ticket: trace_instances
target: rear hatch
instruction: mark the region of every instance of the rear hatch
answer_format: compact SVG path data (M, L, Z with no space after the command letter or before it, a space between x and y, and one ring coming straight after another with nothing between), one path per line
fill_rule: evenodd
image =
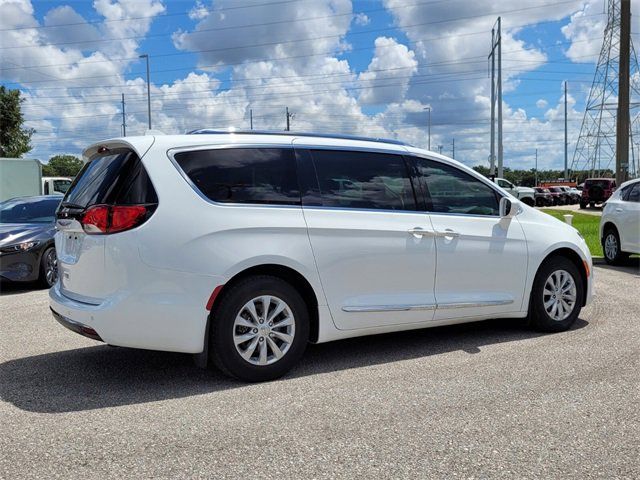
M88 160L73 182L63 199L56 213L56 245L61 293L69 298L86 303L99 304L118 287L117 279L109 277L109 266L105 262L105 253L112 235L133 235L130 231L145 222L154 212L158 203L157 194L137 153L126 147L112 148L100 147Z

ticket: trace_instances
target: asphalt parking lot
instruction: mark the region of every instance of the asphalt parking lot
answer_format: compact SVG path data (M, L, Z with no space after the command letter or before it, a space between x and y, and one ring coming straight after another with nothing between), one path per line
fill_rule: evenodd
M640 478L640 274L637 260L625 268L595 267L597 297L570 332L545 336L528 330L521 322L502 320L357 339L310 347L301 365L285 378L272 383L245 385L193 366L190 356L107 347L69 332L57 324L48 313L47 292L5 288L0 301L0 478L226 477L285 478L385 477L404 478Z

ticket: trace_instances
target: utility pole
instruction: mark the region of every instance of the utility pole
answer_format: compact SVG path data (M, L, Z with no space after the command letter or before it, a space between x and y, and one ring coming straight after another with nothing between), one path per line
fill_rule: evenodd
M564 179L567 180L569 179L568 168L568 141L567 118L567 80L564 83Z
M489 57L491 60L491 143L490 166L490 174L495 175L495 105L497 101L498 131L497 138L498 174L499 178L503 176L503 144L502 140L503 136L502 127L502 82L501 41L501 17L497 18L497 31L495 23L492 29L492 40L491 49ZM496 82L495 74L496 52L497 54L497 80Z
M441 154L442 152L443 145L442 147L442 145L438 145L438 153Z
M501 41L501 17L498 17L497 24L498 25L497 32L498 68L497 90L498 116L498 177L503 178L503 128L502 105L502 82Z
M453 138L452 141L452 158L456 159L455 158L455 138Z
M630 0L621 0L620 43L619 73L618 88L618 102L616 128L616 170L615 174L616 182L618 186L628 179L629 153L629 139L630 117L629 91L630 59L630 27L631 17Z
M146 58L146 67L147 83L147 87L148 119L148 127L150 131L152 129L151 116L150 92L150 77L149 58L148 54L144 54L139 56L139 58Z
M538 186L538 150L536 147L535 152L535 185L533 186Z
M253 120L252 109L250 109L250 130L253 130Z
M293 114L290 114L289 111L288 107L284 107L286 108L286 126L285 131L290 131L290 120Z
M121 101L122 107L122 120L123 136L126 137L126 124L125 105L125 100L124 93L122 93L122 97Z
M431 107L429 106L430 107L426 107L423 109L428 111L428 149L430 152L431 148Z

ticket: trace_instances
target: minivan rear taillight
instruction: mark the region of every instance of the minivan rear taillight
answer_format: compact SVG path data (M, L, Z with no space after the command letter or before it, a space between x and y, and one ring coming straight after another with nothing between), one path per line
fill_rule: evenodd
M88 234L110 234L125 231L133 228L143 223L153 211L148 206L142 205L95 205L88 208L82 217L81 222L84 231Z

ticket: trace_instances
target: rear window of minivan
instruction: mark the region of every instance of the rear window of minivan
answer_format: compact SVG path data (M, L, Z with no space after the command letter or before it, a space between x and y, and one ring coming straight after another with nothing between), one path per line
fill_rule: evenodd
M157 195L145 169L136 153L128 149L113 149L101 154L93 156L84 166L73 181L62 202L62 206L85 208L92 205L105 204L152 204L158 202Z

